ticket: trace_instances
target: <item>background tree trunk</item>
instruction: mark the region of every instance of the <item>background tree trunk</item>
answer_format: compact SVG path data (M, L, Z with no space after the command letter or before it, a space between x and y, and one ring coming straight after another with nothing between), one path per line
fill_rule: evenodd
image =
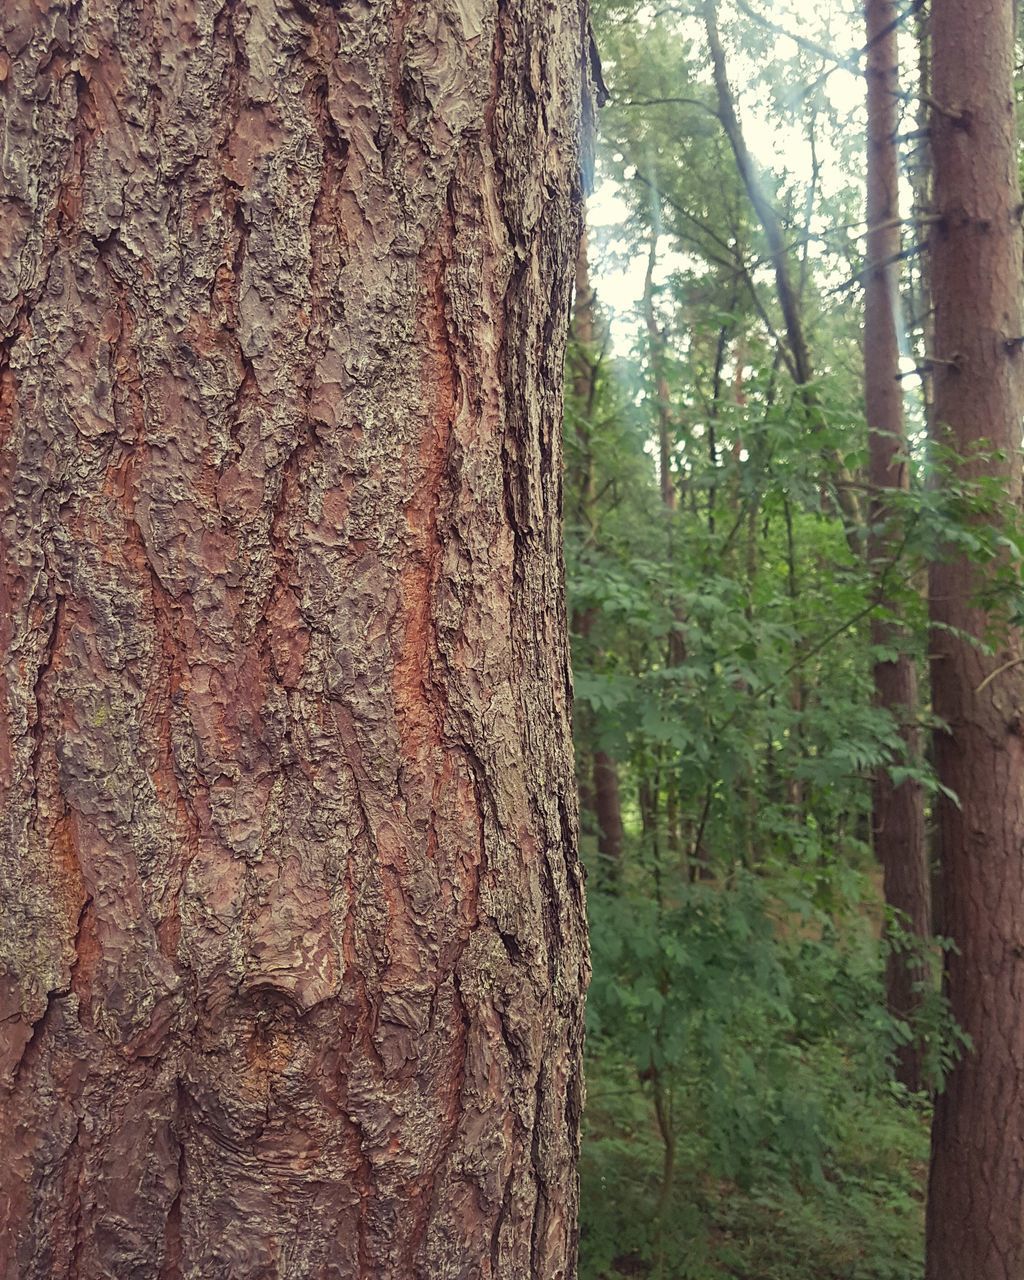
M747 146L737 113L718 24L718 0L703 0L701 11L707 36L718 106L718 117L734 155L738 172L752 207L764 232L775 276L776 291L785 326L787 344L784 357L802 394L812 436L818 436L824 425L824 415L812 384L814 373L798 294L793 284L785 238L779 215L768 196ZM862 520L859 501L853 486L853 478L835 447L827 446L821 452L831 472L837 499L846 524L846 539L852 556L857 561L862 555L860 543Z
M888 494L908 488L897 323L900 301L897 263L900 249L896 92L898 84L897 11L893 0L866 0L868 145L867 152L867 270L865 284L864 356L865 403L869 434L869 464L872 493L869 557L879 583L879 603L892 608L884 579L896 551L894 535L885 525L890 515ZM873 785L873 841L883 871L886 905L900 913L900 927L921 940L930 936L929 888L922 786L910 779L895 787L887 771L879 769ZM903 651L895 658L874 663L876 702L891 713L899 725L910 762L920 757L920 737L917 725L917 674L912 654ZM920 985L927 980L927 966L897 950L890 953L886 971L889 1010L900 1019L910 1019L920 1004ZM898 1077L913 1091L922 1088L919 1044L902 1045L897 1060ZM879 619L872 624L872 643L895 648L906 645L906 635L891 623Z
M191 3L12 2L0 17L0 165L10 196L0 222L0 528L4 537L0 746L6 871L0 937L0 1206L0 1272L6 1277L570 1277L574 1272L582 995L587 969L572 770L559 519L562 360L580 215L579 162L585 22L578 0L444 0L428 5L196 0Z
M957 945L946 965L953 1014L974 1042L936 1103L928 1212L928 1280L1017 1280L1024 1272L1024 959L1024 739L1021 720L1024 686L1019 633L1009 634L1004 651L988 658L965 637L987 637L992 623L978 604L978 590L991 579L992 568L950 557L931 571L932 659L934 710L950 729L936 735L936 760L940 781L958 795L960 805L941 801L944 929ZM933 133L937 224L932 238L936 356L935 399L936 430L959 455L958 481L994 475L1003 483L1011 501L1019 502L1022 397L1020 204L1013 76L1013 0L976 5L963 0L940 0L932 8L933 70Z
M580 495L580 517L587 530L588 545L598 543L598 520L592 439L597 377L605 338L596 317L596 295L590 281L587 232L584 227L576 263L573 320L574 355L573 390L578 412L576 442L579 464L576 488ZM598 747L596 718L591 712L584 721L592 767L580 790L581 801L590 806L597 823L598 851L602 858L602 871L613 879L619 875L624 836L621 808L618 763L614 756ZM590 640L596 609L575 612L572 632L583 640Z
M649 339L650 375L654 385L658 422L658 449L660 490L663 504L668 511L674 510L677 502L677 492L671 459L676 443L671 401L665 367L666 341L658 322L654 294L653 276L657 261L657 229L651 229L650 246L643 298L643 312Z

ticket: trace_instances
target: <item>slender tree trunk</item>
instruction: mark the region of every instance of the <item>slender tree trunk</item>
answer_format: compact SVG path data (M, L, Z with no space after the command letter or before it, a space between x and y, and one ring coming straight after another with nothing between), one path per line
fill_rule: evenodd
M674 443L674 431L671 398L665 368L667 341L658 323L654 301L653 276L657 261L657 234L653 229L651 234L643 300L643 308L648 335L650 356L655 386L658 427L660 492L663 507L669 520L667 558L670 564L675 560L674 526L670 519L677 507L678 495L673 476L671 460ZM673 604L673 615L676 625L669 633L666 661L671 668L685 661L685 646L681 626L685 618L680 605Z
M907 468L902 459L905 443L897 329L899 228L897 126L898 59L895 0L866 0L868 149L867 156L867 270L865 288L864 357L865 398L869 435L869 463L872 492L869 556L879 581L879 604L889 605L884 578L894 551L894 536L886 524L890 514L888 494L908 488ZM894 786L887 771L879 770L873 785L873 835L875 851L883 870L886 905L900 913L900 926L921 939L929 935L929 891L922 785L910 780ZM921 756L917 717L917 677L913 655L903 651L893 659L874 664L875 701L896 718L911 762ZM886 970L889 1010L902 1020L912 1017L920 1003L920 986L927 978L927 968L894 949ZM918 1090L922 1083L919 1047L913 1043L902 1046L898 1059L898 1076L909 1089ZM872 643L892 648L906 646L906 633L888 621L873 622Z
M914 203L913 233L917 242L930 241L932 234L932 180L933 172L930 110L929 105L931 80L930 51L930 13L920 5L914 19L914 29L917 54L917 86L919 97L915 120L919 137L915 140L914 160L911 166L911 181ZM926 360L934 352L933 333L933 291L931 285L931 253L926 250L914 256L914 268L919 290L920 355L924 358L920 372L921 394L925 422L930 432L933 418L933 373Z
M659 476L661 497L666 510L673 511L677 504L677 494L672 471L672 452L674 445L674 431L671 400L665 368L666 340L658 323L654 299L653 276L657 261L657 230L652 228L643 299L643 312L648 333L648 343L652 377L654 382L658 427Z
M649 774L642 775L638 787L638 803L640 811L643 835L649 850L653 856L653 862L656 867L660 858L659 835L659 802L660 776L656 765L652 762Z
M205 0L179 4L8 0L0 17L0 166L11 197L2 214L0 412L0 737L4 902L0 938L0 1274L11 1280L118 1277L236 1278L570 1277L574 1270L582 992L587 970L572 768L559 520L562 363L580 214L581 12L576 0L371 5Z
M609 753L597 749L594 753L593 772L593 782L596 814L598 821L598 851L609 861L609 865L617 868L621 862L624 834L621 813L620 789L617 762Z
M716 509L718 493L717 474L720 462L720 453L717 430L721 406L724 381L724 368L734 324L731 318L720 326L716 339L712 378L712 392L706 420L708 459L710 474L708 492L707 525L709 534L714 535L716 526ZM735 310L738 291L734 290L729 313Z
M988 658L969 639L988 636L992 624L977 600L992 571L952 556L931 568L933 707L950 731L937 733L936 760L940 780L960 801L940 801L945 930L957 946L946 962L952 1012L974 1042L936 1102L927 1231L927 1280L1019 1280L1024 1273L1024 753L1024 675L1019 632L1008 635L1004 650ZM933 240L936 351L942 361L935 376L935 418L942 440L958 453L957 480L996 476L1013 502L1019 502L1022 396L1020 199L1013 76L1013 0L937 0L932 9L933 64L935 189L937 223Z
M717 0L704 0L702 9L711 57L718 105L718 116L733 152L740 177L766 238L775 276L777 296L784 320L788 347L788 360L808 412L811 427L816 435L824 426L824 418L816 394L811 386L814 373L798 296L793 283L781 220L766 192L746 143L737 113L719 30ZM832 472L837 498L844 520L847 543L853 556L859 559L862 522L859 502L853 484L853 478L837 450L827 445L821 453Z
M573 324L576 347L576 361L573 378L573 390L580 413L581 431L576 440L581 459L579 479L581 486L581 505L586 511L586 522L590 537L597 540L597 518L592 441L589 426L595 403L598 332L595 293L590 281L587 237L584 229L576 264L575 297ZM624 837L617 762L611 754L594 746L592 750L592 774L587 791L597 820L599 853L607 860L604 865L617 875L622 853ZM594 621L593 610L580 616L580 625L573 630L584 639L588 638ZM593 735L597 728L592 715L588 725ZM585 431L581 427L585 419L587 423Z
M584 225L575 270L575 294L573 314L572 387L577 409L576 445L578 457L578 466L575 478L581 516L589 535L593 537L596 499L591 424L596 391L597 333L595 318L595 293L590 282L587 233Z
M655 221L651 229L643 299L643 312L648 333L648 346L655 389L658 430L660 494L666 517L666 563L671 566L676 558L676 524L674 519L679 497L672 462L676 431L666 370L668 342L657 320L653 279L657 263L658 231L657 210L651 205ZM676 779L676 770L670 767L665 799L665 847L668 855L685 856L680 817L681 797ZM686 653L684 633L685 613L680 601L671 599L673 625L668 634L665 659L667 668L675 668L685 661ZM645 833L648 825L645 817L644 826ZM655 797L660 789L655 785Z

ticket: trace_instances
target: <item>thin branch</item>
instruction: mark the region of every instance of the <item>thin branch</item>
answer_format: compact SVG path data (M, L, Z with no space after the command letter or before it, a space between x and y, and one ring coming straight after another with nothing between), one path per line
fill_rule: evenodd
M891 90L891 95L900 101L911 103L916 102L926 105L934 112L954 121L961 121L965 118L963 112L947 106L936 99L929 93L923 92Z
M709 262L721 267L730 274L730 278L742 279L751 298L752 303L770 338L776 345L791 376L798 382L797 367L786 343L776 330L759 295L749 266L742 261L735 246L722 239L717 233L665 192L656 189L651 180L637 170L634 178L644 184L681 217L692 224L705 236L731 256L728 260L718 256L696 241L692 242L697 252ZM756 269L760 260L751 265Z
M691 106L699 109L717 119L718 114L714 107L708 103L698 99L675 96L639 99L635 98L623 99L611 98L609 106L626 108L637 107L647 107L665 105L678 105Z
M843 291L863 282L864 277L872 271L883 269L896 263L919 255L930 247L930 241L925 240L900 252L878 262L868 264L853 276L828 291L826 297Z
M916 17L923 7L925 0L913 0L910 6L898 15L869 41L851 54L851 58L858 60L869 52L875 43L883 39L895 29L911 18ZM850 70L846 62L837 60L834 64L808 85L801 96L805 99L814 92L837 70L843 69Z
M979 685L975 690L975 695L979 694L993 681L1000 675L1014 667L1024 663L1024 658L1016 658L1003 664L988 675Z
M736 7L749 18L776 34L789 39L803 49L839 66L855 71L859 50L846 55L840 55L811 39L790 31L766 16L758 13L744 0L735 0Z
M777 34L790 39L800 47L834 64L833 69L845 69L856 74L858 61L878 43L908 19L917 15L923 6L925 0L913 0L912 4L862 46L842 55L805 36L793 32L756 11L744 0L735 0L736 7L754 21Z

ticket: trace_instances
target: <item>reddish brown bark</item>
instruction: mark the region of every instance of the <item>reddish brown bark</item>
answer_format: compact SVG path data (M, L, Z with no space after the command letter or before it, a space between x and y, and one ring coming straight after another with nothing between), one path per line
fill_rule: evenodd
M884 582L899 544L887 524L892 492L908 488L905 442L897 328L899 229L897 126L898 59L895 0L866 0L868 149L867 156L867 271L865 279L864 357L865 402L869 434L869 465L872 493L869 556L879 582L879 603L891 608ZM887 771L880 770L873 785L873 841L883 871L886 905L900 913L900 928L923 940L930 934L929 889L922 787L912 780L894 786ZM892 659L874 664L875 701L897 718L909 761L919 760L920 744L917 723L917 676L913 656L905 650ZM886 974L889 1010L900 1019L911 1019L920 1005L919 987L927 978L927 968L896 949L890 955ZM898 1076L913 1091L922 1087L920 1052L916 1042L900 1048L897 1062ZM889 621L873 622L872 643L894 649L906 648L906 635Z
M0 765L4 851L0 975L0 1275L13 1278L570 1277L574 1272L582 992L587 970L571 756L559 522L562 362L580 210L578 165L584 25L578 0L341 5L257 1L9 3L0 9L0 167L7 190L0 245Z
M959 806L944 799L940 805L944 928L957 946L946 962L952 1012L974 1042L936 1103L926 1237L928 1280L1018 1280L1024 1273L1024 739L1021 727L1024 686L1020 635L1011 632L1002 651L989 658L968 640L989 636L991 623L977 600L992 569L952 557L931 570L932 664L934 707L950 731L936 734L936 760L940 781L958 795ZM1013 0L937 0L932 9L933 69L933 134L937 223L932 241L936 355L935 412L938 433L959 454L958 479L968 482L982 474L998 476L1012 502L1019 503L1022 384L1020 208L1013 74Z

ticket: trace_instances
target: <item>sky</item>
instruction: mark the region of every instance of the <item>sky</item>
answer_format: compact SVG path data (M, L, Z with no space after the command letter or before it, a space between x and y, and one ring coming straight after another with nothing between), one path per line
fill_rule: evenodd
M646 253L629 259L627 243L616 234L629 213L616 182L602 171L599 160L596 188L588 201L588 224L599 255L594 282L603 306L611 316L611 337L616 350L626 352L634 338L647 265ZM750 90L762 68L742 52L729 50L731 79L737 91L741 122L748 147L763 168L785 169L805 182L811 171L810 145L799 127L779 120ZM792 0L788 5L773 4L768 0L753 0L777 24L798 32L812 14L819 18L823 7L831 9L832 46L839 52L857 49L865 37L858 23L852 23L843 5L823 0ZM836 113L851 117L851 127L863 128L864 81L862 77L840 67L829 75L823 87ZM819 142L822 192L826 195L849 183L849 175L841 172L837 156ZM659 249L655 284L663 283L682 263L682 256L673 253L667 241ZM790 59L798 48L788 37L767 37L773 58ZM700 48L702 29L697 23L692 34ZM909 208L909 185L902 194L904 208ZM728 10L723 4L722 21L727 30Z

